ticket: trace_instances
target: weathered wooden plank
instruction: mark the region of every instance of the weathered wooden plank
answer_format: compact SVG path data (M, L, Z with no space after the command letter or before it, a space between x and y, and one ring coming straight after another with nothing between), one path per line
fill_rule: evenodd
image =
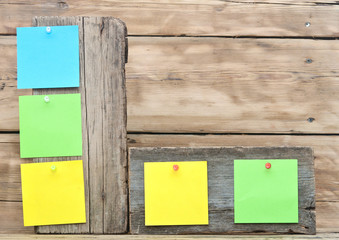
M85 60L84 65L86 73L86 89L87 121L89 134L89 158L92 160L89 162L90 188L90 212L91 224L90 229L92 233L120 233L127 232L128 215L127 202L127 154L126 127L127 123L125 79L124 72L124 66L126 58L125 53L126 44L125 39L127 33L125 25L119 20L112 18L84 18L84 24Z
M339 41L324 41L287 39L232 39L210 38L130 38L130 55L127 67L128 123L128 132L146 132L209 133L213 132L242 133L338 133L339 120L338 115L339 103L337 99L339 92L339 85L337 79L339 75ZM312 63L307 63L306 59L312 59Z
M246 146L250 147L257 146L291 146L308 146L314 148L315 164L316 194L316 202L336 201L339 202L339 161L338 157L339 153L339 136L316 136L278 135L180 135L158 134L147 135L143 134L128 134L128 143L129 147L189 147L220 146ZM336 222L331 222L328 227L333 226L339 227L339 214ZM322 222L322 218L317 218L318 223Z
M129 169L130 213L130 232L133 234L177 234L222 233L249 233L253 232L272 233L294 233L315 234L315 195L313 153L312 148L302 147L221 147L192 148L130 148L129 153ZM299 224L234 224L234 215L233 210L234 206L233 179L233 159L298 159ZM144 162L159 162L169 160L174 161L208 161L208 167L209 218L209 225L205 226L168 226L146 227L144 217L144 182L143 178L144 174L143 167Z
M128 239L126 240L143 239L148 239L152 240L160 238L166 240L175 240L180 239L191 240L195 239L204 240L208 240L212 239L219 240L225 239L230 240L239 240L237 239L247 240L258 239L273 240L277 239L282 240L291 240L295 239L302 240L315 239L319 240L324 239L339 239L339 233L321 233L323 234L311 235L271 235L267 236L263 235L258 236L250 235L233 235L231 236L227 235L221 236L223 235L115 235L113 239L121 240ZM108 235L53 235L49 235L48 239L103 239L112 239L112 236ZM30 235L6 234L2 234L0 237L2 239L15 240L38 239L46 239L46 236L40 235Z
M32 227L25 227L24 228L23 223L22 202L14 202L0 201L0 211L1 215L0 220L0 234L18 234L18 233L25 234L30 234L34 233L34 228ZM0 236L1 239L1 235Z
M126 100L124 71L126 42L126 27L120 20L112 18L66 17L38 17L33 22L33 26L50 25L69 25L74 24L79 25L80 51L80 87L73 89L42 89L34 90L33 94L67 93L80 92L82 100L83 158L66 157L60 158L42 158L35 161L43 161L77 159L82 159L84 163L84 169L87 223L58 226L43 226L37 228L39 233L122 233L127 231L127 186L126 181L127 177L126 134Z
M86 15L95 16L112 16L120 18L128 24L130 34L137 35L192 35L245 36L303 36L330 37L339 36L339 27L337 23L339 17L338 4L333 0L298 1L297 3L290 0L274 1L228 1L216 0L202 1L188 0L184 1L148 0L127 1L115 0L94 0L90 2L83 0L67 0L63 1L53 0L43 0L39 1L27 0L10 0L0 3L0 34L15 34L15 27L22 26L29 26L31 17L42 15L55 16L59 15L70 16ZM309 27L304 26L306 22L312 23Z
M132 132L191 132L284 133L339 133L339 104L336 98L339 93L339 85L337 79L339 75L339 41L325 41L286 39L231 39L209 38L151 38L129 37L130 53L129 62L126 66L128 108L128 130ZM15 107L2 106L5 114L0 114L0 123L9 116L18 131L17 95L15 98ZM12 42L6 51L10 62L15 62L15 37L0 38L0 47L3 41ZM5 95L3 101L13 102L14 100ZM313 59L312 63L305 63L307 58ZM8 124L2 125L2 131L6 130ZM3 70L5 74L11 70ZM6 61L0 56L1 61Z

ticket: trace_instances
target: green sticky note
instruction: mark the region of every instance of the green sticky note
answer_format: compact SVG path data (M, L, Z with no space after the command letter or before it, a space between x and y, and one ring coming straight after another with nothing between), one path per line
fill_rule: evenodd
M20 152L21 158L46 157L71 156L82 156L82 136L81 113L81 98L80 94L59 94L57 95L45 95L23 96L19 96L19 109L20 131Z
M234 160L234 223L298 223L298 160L294 159L273 159L271 160ZM271 167L267 170L266 163L270 163Z

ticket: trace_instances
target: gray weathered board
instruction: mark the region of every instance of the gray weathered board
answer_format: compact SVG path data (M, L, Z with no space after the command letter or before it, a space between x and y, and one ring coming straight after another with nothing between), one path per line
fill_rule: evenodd
M124 23L118 19L107 17L35 17L32 22L33 26L79 25L80 75L80 88L44 89L34 89L32 94L39 95L69 93L80 93L82 108L82 126L83 156L77 157L37 158L33 162L60 161L78 159L82 159L84 164L85 199L87 220L86 224L78 224L47 226L36 227L36 233L122 233L127 232L128 217L127 186L126 107L125 74L125 67L127 48L127 31Z
M315 193L314 170L314 159L312 149L307 147L216 147L212 148L130 148L129 153L129 165L130 231L133 234L206 234L210 233L214 234L241 233L290 233L315 234L316 230L315 219ZM233 159L298 159L299 219L299 223L295 224L234 224L234 208L233 165ZM161 162L163 161L207 161L208 169L209 221L209 225L203 226L145 226L144 213L144 162Z

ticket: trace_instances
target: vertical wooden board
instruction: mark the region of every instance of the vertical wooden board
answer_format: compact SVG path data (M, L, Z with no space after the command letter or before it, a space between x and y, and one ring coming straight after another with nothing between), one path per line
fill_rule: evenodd
M86 224L72 224L62 225L44 226L40 226L35 228L37 233L88 233L90 224L89 215L89 193L88 164L89 160L88 155L88 138L86 112L86 104L85 93L86 89L85 85L84 66L84 55L83 32L83 17L35 17L32 21L32 26L48 26L71 25L79 25L79 44L80 78L80 83L79 88L65 88L43 89L33 89L33 95L55 94L74 93L81 93L82 130L83 155L78 157L66 157L44 158L35 158L33 162L41 162L60 161L82 159L83 161L84 173L85 195L86 217Z
M338 5L335 0L297 1L286 0L276 1L272 0L264 1L254 1L196 0L175 1L161 0L149 0L145 1L97 0L88 1L84 0L42 0L38 1L30 0L9 0L0 2L0 34L14 34L16 26L27 26L30 18L35 15L64 16L77 16L81 15L100 16L113 16L121 18L128 24L132 35L159 35L218 36L281 36L338 37L339 28L338 23ZM309 27L304 26L306 22L312 23Z
M86 82L86 92L87 116L89 136L89 156L90 160L89 164L90 188L90 216L91 222L90 231L93 233L122 233L127 232L127 185L126 181L127 177L127 155L126 147L127 143L126 130L126 101L124 67L126 57L125 52L126 44L125 39L127 32L124 23L117 19L111 18L90 18L84 17L84 24L85 60Z
M43 233L122 233L127 232L128 213L127 204L127 155L126 118L125 66L127 43L126 39L127 31L124 23L115 18L71 17L38 17L33 22L33 26L52 25L79 25L80 57L80 87L64 89L44 89L34 90L34 94L67 93L80 92L82 101L83 153L83 157L42 158L36 159L37 162L76 159L83 159L84 167L87 223L71 225L38 227L36 232Z
M208 148L130 148L129 155L129 159L130 223L130 230L132 234L188 234L211 233L215 234L244 233L291 233L314 234L316 229L315 222L315 191L314 174L313 151L307 147L227 147L212 147ZM299 224L234 224L234 215L233 210L234 206L233 193L233 159L298 159ZM144 179L143 166L144 162L160 162L163 161L208 161L209 222L209 226L168 226L146 227L144 217Z

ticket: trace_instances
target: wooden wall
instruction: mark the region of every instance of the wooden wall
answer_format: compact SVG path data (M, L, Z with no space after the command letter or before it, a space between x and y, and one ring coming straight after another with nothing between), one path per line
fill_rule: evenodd
M19 158L18 96L31 94L31 90L16 90L16 26L31 26L31 16L51 15L116 16L126 22L129 34L129 62L126 67L128 107L128 146L312 146L315 154L317 232L338 232L339 226L339 43L339 3L333 0L282 0L278 1L268 0L255 1L251 0L139 0L129 1L107 0L40 0L6 0L0 2L0 214L0 233L33 233L33 227L23 228L19 164L32 161Z

